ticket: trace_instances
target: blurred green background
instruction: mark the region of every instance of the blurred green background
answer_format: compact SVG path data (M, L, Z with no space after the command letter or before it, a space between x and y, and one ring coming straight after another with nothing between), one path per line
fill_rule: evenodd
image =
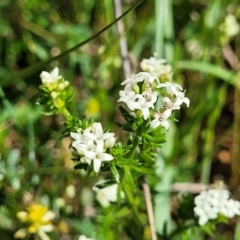
M92 232L100 233L97 239L134 239L126 229L125 217L129 213L114 206L110 209L100 210L91 189L97 179L85 177L84 172L73 170L74 165L71 160L70 138L62 138L63 124L63 116L44 116L42 107L35 104L37 91L40 80L39 75L43 70L50 71L57 65L60 70L60 74L73 85L76 91L72 110L76 116L94 117L97 121L101 121L105 127L115 131L119 139L124 142L124 136L114 123L120 119L117 102L120 83L124 80L119 43L120 38L115 25L78 49L53 61L47 61L75 46L99 31L114 20L114 1L110 0L60 0L0 0L0 198L0 235L3 240L13 239L13 234L21 225L16 219L16 213L22 210L30 202L38 202L48 205L58 213L55 232L51 234L51 239L77 239L78 235L83 234L90 237ZM173 67L173 81L182 85L186 91L186 95L191 101L190 107L181 109L175 116L179 121L172 124L168 137L168 141L158 155L156 173L159 181L153 183L157 234L162 234L164 221L170 221L173 194L161 195L162 191L170 190L172 182L196 182L216 184L223 180L232 192L235 199L240 201L240 160L239 156L240 130L240 84L239 74L240 40L239 33L240 5L237 0L145 0L123 18L124 28L124 37L127 42L132 72L136 74L139 70L139 62L144 58L149 58L155 51L160 58L165 58ZM240 239L239 233L235 230L236 218L229 225L220 227L211 239L221 240ZM196 233L192 230L175 239L205 239L204 234ZM128 0L121 0L123 12L133 6L138 1ZM149 239L146 228L141 239ZM162 212L158 209L163 207L166 211Z

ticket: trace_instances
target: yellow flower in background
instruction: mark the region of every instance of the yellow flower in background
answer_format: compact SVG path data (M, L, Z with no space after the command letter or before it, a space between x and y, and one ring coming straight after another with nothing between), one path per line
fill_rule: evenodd
M92 98L87 102L85 110L85 114L87 118L96 117L99 115L100 109L99 101L95 98Z
M17 231L14 235L14 238L25 238L28 233L31 234L36 234L43 240L49 240L51 239L47 236L46 232L50 232L53 230L53 226L52 221L55 217L55 215L52 211L48 210L48 207L37 204L33 204L27 208L27 211L22 211L17 213L17 217L22 223L26 223L28 225L27 228L22 228Z

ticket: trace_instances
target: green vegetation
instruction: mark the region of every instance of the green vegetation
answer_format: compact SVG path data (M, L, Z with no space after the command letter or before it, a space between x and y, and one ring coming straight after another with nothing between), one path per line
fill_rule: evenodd
M120 45L120 35L116 26L114 7L117 1L77 0L62 1L52 0L0 0L0 7L0 239L11 240L15 232L23 227L23 223L15 216L33 203L47 206L55 215L53 222L54 230L48 234L51 239L79 239L80 234L100 240L114 240L119 239L146 240L151 239L149 224L140 181L133 198L129 200L131 207L120 198L121 192L118 192L118 202L102 208L92 188L100 179L104 179L107 173L102 172L98 175L90 176L82 169L74 169L75 164L72 160L71 138L64 131L68 122L64 124L64 113L56 111L53 115L44 115L46 108L39 104L39 87L41 80L39 76L43 70L49 72L57 66L75 94L67 96L71 103L69 111L80 120L84 117L101 121L106 129L110 129L123 144L127 144L126 135L120 128L123 121L124 109L119 113L117 100L121 89L121 83L125 78L123 69ZM166 136L167 140L157 152L155 173L149 172L149 168L141 169L141 174L145 174L151 189L154 209L156 231L158 239L187 240L197 239L240 240L240 222L235 217L226 223L218 224L213 231L211 224L202 228L198 225L193 212L193 200L198 190L185 194L179 189L173 189L174 183L199 183L217 187L222 180L232 194L232 198L239 201L240 171L239 149L240 137L240 82L239 78L240 56L240 5L237 0L190 0L160 0L126 1L122 0L122 23L124 27L122 37L127 41L128 55L132 73L139 73L141 59L150 57L155 53L173 67L173 81L181 85L186 90L185 94L190 100L189 108L184 107L173 116L179 121L172 121ZM37 235L31 234L26 239L38 239ZM118 151L128 151L126 149L119 147ZM140 171L138 166L132 166L136 171ZM116 172L114 164L111 171Z

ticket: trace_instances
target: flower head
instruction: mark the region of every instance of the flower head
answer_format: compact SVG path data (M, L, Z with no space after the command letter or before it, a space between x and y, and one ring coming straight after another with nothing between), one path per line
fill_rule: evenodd
M109 132L104 132L102 128L102 126L100 122L96 122L84 130L80 128L77 132L71 132L71 137L76 141L73 141L72 146L76 151L80 157L80 161L83 163L88 163L86 164L93 165L94 172L99 172L100 169L103 162L105 162L113 160L113 156L107 152L109 148L113 147L115 143L116 140L114 136L116 134Z
M195 214L199 217L199 223L200 225L204 225L211 219L217 219L219 215L223 215L227 218L231 218L235 215L240 215L240 202L230 199L229 198L230 194L229 191L222 189L212 189L210 190L201 192L201 194L195 197L195 203L196 207L194 209Z
M43 86L49 91L51 92L51 95L53 99L57 98L61 91L62 92L69 84L69 82L64 80L60 74L59 76L59 69L56 67L55 67L52 72L48 73L49 72L43 71L40 75L40 77L42 81Z
M148 59L143 59L140 64L142 70L147 71L151 70L157 77L167 76L171 74L171 66L166 64L166 60L164 59L158 59L155 57L151 57Z
M139 72L138 74L134 74L129 78L123 81L120 85L125 85L125 88L119 92L120 98L116 101L125 103L131 115L136 118L142 118L150 123L150 127L154 129L161 125L164 129L169 129L169 124L168 119L174 110L179 110L181 105L184 103L189 107L190 102L188 98L185 96L185 92L179 84L176 84L171 81L172 75L170 66L166 64L166 60L165 60L152 57L148 59L143 59L140 65L142 69L147 72Z
M155 112L154 115L154 120L151 121L150 125L151 129L152 127L153 129L159 127L157 126L161 126L164 127L167 131L169 127L168 117L169 118L171 114L171 109L168 109L162 113L160 112Z
M59 69L56 67L55 67L52 72L49 73L45 71L42 71L41 75L40 73L40 77L42 81L43 85L49 84L50 83L54 83L58 81L58 80L62 78L61 74L60 76L59 73Z
M37 204L33 204L27 208L27 211L22 211L17 213L17 218L22 222L27 224L27 228L23 228L19 230L14 234L14 238L25 238L28 233L33 235L33 233L38 234L41 239L49 239L49 238L46 234L46 232L51 232L53 229L52 221L55 217L55 215L52 211L48 210L48 207Z

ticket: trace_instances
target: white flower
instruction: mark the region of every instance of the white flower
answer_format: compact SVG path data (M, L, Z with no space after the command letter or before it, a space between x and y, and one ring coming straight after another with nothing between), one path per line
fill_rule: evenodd
M94 122L91 127L92 133L90 132L86 133L85 135L90 138L94 140L94 141L103 140L104 142L104 148L106 148L113 147L115 143L115 139L114 135L116 134L108 132L104 133L102 127L101 123L99 122Z
M73 144L73 146L76 144L78 144L82 142L86 136L86 133L89 133L91 131L91 127L87 127L89 128L84 129L86 130L78 129L77 133L73 132L70 133L71 137L75 140Z
M88 163L90 165L93 160L93 167L95 172L99 172L102 162L106 161L110 161L113 160L113 156L111 154L105 153L103 148L104 144L103 141L99 140L98 142L97 140L97 145L93 145L91 149L92 150L87 150L84 152L84 156L81 160Z
M155 119L151 121L150 126L150 127L154 129L155 128L156 128L161 125L162 126L167 130L168 130L169 126L169 124L168 119L171 114L171 109L169 109L165 110L162 114L161 112L156 112L154 113L154 117Z
M139 98L138 101L140 104L139 110L141 110L143 115L143 117L146 121L150 114L150 108L154 109L154 104L157 100L157 95L156 93L151 91L151 89L149 89L149 90L142 93L143 98Z
M189 107L190 101L186 96L185 98L185 94L186 93L182 92L179 91L175 93L176 97L175 104L178 105L182 105L180 104L184 103L188 106L186 107Z
M127 91L121 91L119 92L120 98L116 101L118 102L122 102L126 103L126 104L131 111L133 111L140 108L141 106L139 102L138 103L137 99L144 98L139 94L137 94L133 91L125 92Z
M121 84L122 85L131 85L133 86L139 82L143 82L144 80L144 75L138 74L134 74L129 78L124 80Z
M158 88L166 87L165 88L167 89L167 93L172 95L178 93L176 92L182 91L182 87L178 84L176 84L171 82L167 82L165 83L161 83L156 86Z
M102 162L109 161L113 160L113 156L110 154L106 153L106 150L114 146L116 140L114 136L116 134L108 132L104 133L102 127L101 123L97 122L95 123L94 123L89 127L84 130L80 129L79 129L77 133L72 132L70 133L71 137L75 140L72 144L72 146L80 156L80 160L82 163L86 163L90 165L93 164L93 168L95 172L99 172Z
M56 67L55 67L52 72L49 73L45 71L42 71L41 75L40 73L40 77L42 81L43 85L50 84L48 83L53 83L57 81L63 77L59 75L59 69Z
M84 154L88 151L92 151L93 150L94 152L95 146L94 141L91 139L89 139L85 138L83 142L75 146L75 148L78 154L81 155L86 155Z
M140 64L141 68L145 71L147 71L151 70L156 76L161 77L163 75L167 75L171 74L171 67L170 65L166 65L166 60L164 59L158 59L154 57L150 57L149 59L143 59Z
M171 101L169 97L165 97L161 100L165 103L166 103L165 107L172 110L178 110L180 109L180 105L178 101Z
M72 144L72 148L73 147L77 150L78 154L83 155L86 150L90 150L93 145L93 140L85 135L91 131L91 128L89 127L83 131L83 133L80 132L82 131L81 129L77 130L80 131L77 133L70 132L71 137L75 140Z
M183 92L177 91L179 92L175 92L175 96L176 96L172 101L169 97L165 97L161 100L166 103L165 107L172 110L179 110L181 105L183 104L181 103L185 103L189 108L190 100L186 97L184 96L184 92Z
M149 86L151 87L152 84L153 86L154 81L158 82L156 83L159 84L159 80L154 74L151 70L152 69L148 69L151 71L149 72L140 72L138 75L143 77L144 79L144 83Z
M222 189L210 189L212 190L200 192L202 193L201 194L195 197L195 203L196 207L194 209L195 214L199 217L199 225L203 225L207 223L209 219L217 219L219 215L220 214L221 214L228 218L232 218L235 215L240 215L240 202L229 199L229 197L230 193L226 190Z
M104 207L108 207L110 204L110 202L117 202L117 196L118 184L114 184L109 186L108 186L104 188L100 189L96 186L93 187L93 189L96 193L96 197L100 204ZM124 198L124 194L122 191L120 194L121 198ZM98 182L96 185L99 184Z

